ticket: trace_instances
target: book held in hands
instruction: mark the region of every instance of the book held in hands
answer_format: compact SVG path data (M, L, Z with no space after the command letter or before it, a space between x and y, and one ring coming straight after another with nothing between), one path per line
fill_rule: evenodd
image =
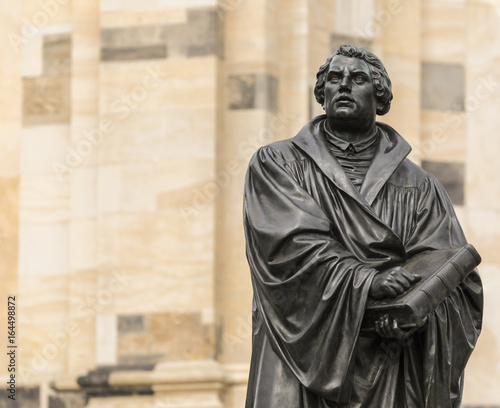
M362 324L361 330L374 330L376 320L387 314L398 322L398 328L409 329L421 326L429 314L443 301L448 297L451 293L481 262L481 257L473 246L469 244L462 247L447 249L426 251L416 255L405 262L402 267L410 272L421 276L421 280L412 286L409 290L395 298L388 298L380 300L369 300L366 309Z

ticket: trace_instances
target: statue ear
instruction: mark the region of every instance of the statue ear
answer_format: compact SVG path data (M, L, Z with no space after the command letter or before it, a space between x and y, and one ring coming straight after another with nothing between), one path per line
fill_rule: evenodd
M384 104L379 102L379 103L376 104L376 111L377 115L378 115L382 116L380 115L386 114L384 113L381 114L380 112L383 112L385 107Z

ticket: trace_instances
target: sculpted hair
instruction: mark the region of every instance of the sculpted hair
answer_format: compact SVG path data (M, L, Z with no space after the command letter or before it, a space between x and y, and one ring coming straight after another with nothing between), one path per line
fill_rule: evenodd
M377 115L385 115L390 109L391 102L393 98L391 82L387 72L381 61L373 54L369 51L361 47L349 45L341 45L326 61L320 68L316 76L317 80L314 90L314 94L316 99L319 104L324 105L324 88L330 64L333 59L336 55L342 55L348 57L352 57L360 59L366 62L370 69L374 86L376 90L377 107L376 111Z

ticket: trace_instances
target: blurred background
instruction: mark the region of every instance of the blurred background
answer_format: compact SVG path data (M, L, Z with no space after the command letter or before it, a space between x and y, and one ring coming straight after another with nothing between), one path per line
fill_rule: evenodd
M323 112L312 95L317 69L341 43L365 46L383 60L393 83L394 99L390 113L380 119L395 128L414 146L410 158L437 176L448 191L467 236L484 258L480 270L485 288L484 330L466 371L464 407L500 407L500 329L498 325L500 280L500 1L496 0L7 0L0 1L0 301L0 372L1 376L0 407L41 408L86 407L243 408L251 347L251 287L242 231L242 191L247 161L259 146L293 136L313 117ZM15 306L15 330L8 330L8 296ZM15 368L16 401L9 400L10 390L12 355Z

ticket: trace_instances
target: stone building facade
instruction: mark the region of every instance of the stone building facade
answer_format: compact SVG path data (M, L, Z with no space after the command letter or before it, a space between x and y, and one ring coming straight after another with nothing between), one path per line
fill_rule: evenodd
M382 119L397 129L414 147L411 158L436 175L446 187L469 239L484 257L480 270L486 288L484 331L467 369L464 400L468 407L499 407L500 358L498 317L500 280L500 160L500 0L27 0L0 2L0 192L0 291L1 305L0 345L8 351L7 297L16 297L16 405L11 406L7 391L0 392L0 407L243 408L251 341L251 285L244 252L241 206L244 174L249 158L259 146L294 135L313 116L322 113L312 94L317 69L340 43L365 45L383 60L393 83L395 99L390 113ZM0 361L2 384L9 382L8 359L2 350Z

